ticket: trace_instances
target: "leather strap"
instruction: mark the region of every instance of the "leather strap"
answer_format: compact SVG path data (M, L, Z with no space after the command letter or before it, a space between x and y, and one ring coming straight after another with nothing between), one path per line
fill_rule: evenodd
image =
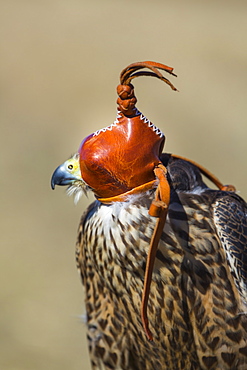
M156 191L155 198L151 204L149 211L150 215L158 218L156 224L151 240L148 254L144 280L144 286L142 295L141 312L141 316L144 329L148 339L153 340L152 334L149 328L147 313L147 308L152 278L152 274L158 246L163 230L165 224L169 206L170 200L170 187L166 177L167 173L166 167L161 163L154 169L154 172L159 181L159 183Z
M152 189L157 184L157 180L153 180L151 181L134 188L129 191L118 195L113 197L105 198L97 198L101 203L106 204L110 204L114 202L125 202L128 198L131 195L140 193L145 192Z

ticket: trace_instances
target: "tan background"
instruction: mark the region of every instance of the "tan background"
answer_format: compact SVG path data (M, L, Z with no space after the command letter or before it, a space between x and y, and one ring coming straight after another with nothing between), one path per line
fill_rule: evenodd
M88 134L113 122L115 118L116 87L120 70L133 61L156 60L175 67L178 78L172 80L180 91L176 93L156 79L142 78L135 82L139 109L165 132L167 138L166 151L188 156L206 166L226 183L235 183L243 196L247 197L246 181L247 53L247 1L219 1L69 0L8 0L0 2L1 66L1 240L0 279L1 299L0 330L0 369L16 370L67 369L89 369L84 325L79 316L84 313L82 289L74 261L74 245L79 217L89 200L83 199L76 208L72 199L65 196L65 189L60 188L54 192L50 189L50 177L55 167L77 150L82 139Z

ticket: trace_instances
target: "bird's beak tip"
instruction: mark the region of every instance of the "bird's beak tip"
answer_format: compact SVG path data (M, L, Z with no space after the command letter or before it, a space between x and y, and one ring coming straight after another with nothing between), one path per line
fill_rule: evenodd
M56 185L58 185L60 182L62 177L61 170L61 166L59 166L59 168L58 166L54 172L53 172L51 180L51 186L52 190L54 190Z

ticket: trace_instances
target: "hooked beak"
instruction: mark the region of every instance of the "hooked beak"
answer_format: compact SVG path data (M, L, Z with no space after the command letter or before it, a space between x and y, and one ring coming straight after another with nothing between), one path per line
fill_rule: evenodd
M51 186L54 191L56 185L63 186L70 185L78 179L71 174L67 172L63 163L62 165L58 166L54 172L51 179Z

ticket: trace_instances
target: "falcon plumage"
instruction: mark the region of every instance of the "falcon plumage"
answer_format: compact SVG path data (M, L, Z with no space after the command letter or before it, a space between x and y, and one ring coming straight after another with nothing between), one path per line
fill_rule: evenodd
M154 340L147 340L140 313L148 251L157 220L148 213L158 185L155 181L150 189L132 194L127 191L128 197L110 202L101 201L100 195L95 191L98 199L90 205L82 217L79 227L76 249L76 260L85 290L85 299L87 318L88 345L93 369L121 369L125 370L156 369L247 369L247 289L246 285L247 263L247 206L244 200L232 191L210 189L203 181L200 169L189 161L167 154L160 154L158 158L167 171L166 178L170 188L170 200L165 224L161 234L154 263L147 309L150 329ZM87 183L78 172L72 173L67 161L53 173L52 185L69 185L70 192L77 194L94 187ZM71 159L75 168L82 168L80 157L77 153Z
M166 223L157 252L148 307L150 326L154 335L153 343L146 340L139 314L145 267L148 249L155 222L147 213L153 196L153 191L131 196L128 201L106 205L96 201L90 206L81 219L76 250L77 263L85 289L89 347L92 360L93 368L98 369L103 363L107 368L136 369L245 369L247 365L247 325L246 306L247 292L246 287L247 259L247 205L236 193L209 189L203 182L199 170L188 162L163 155L163 160L168 170L171 188L171 200ZM63 180L60 184L66 183L69 176L73 188L73 181L70 173L64 170ZM78 187L78 178L74 178L74 185ZM80 186L85 187L83 179ZM52 180L55 185L56 175Z

